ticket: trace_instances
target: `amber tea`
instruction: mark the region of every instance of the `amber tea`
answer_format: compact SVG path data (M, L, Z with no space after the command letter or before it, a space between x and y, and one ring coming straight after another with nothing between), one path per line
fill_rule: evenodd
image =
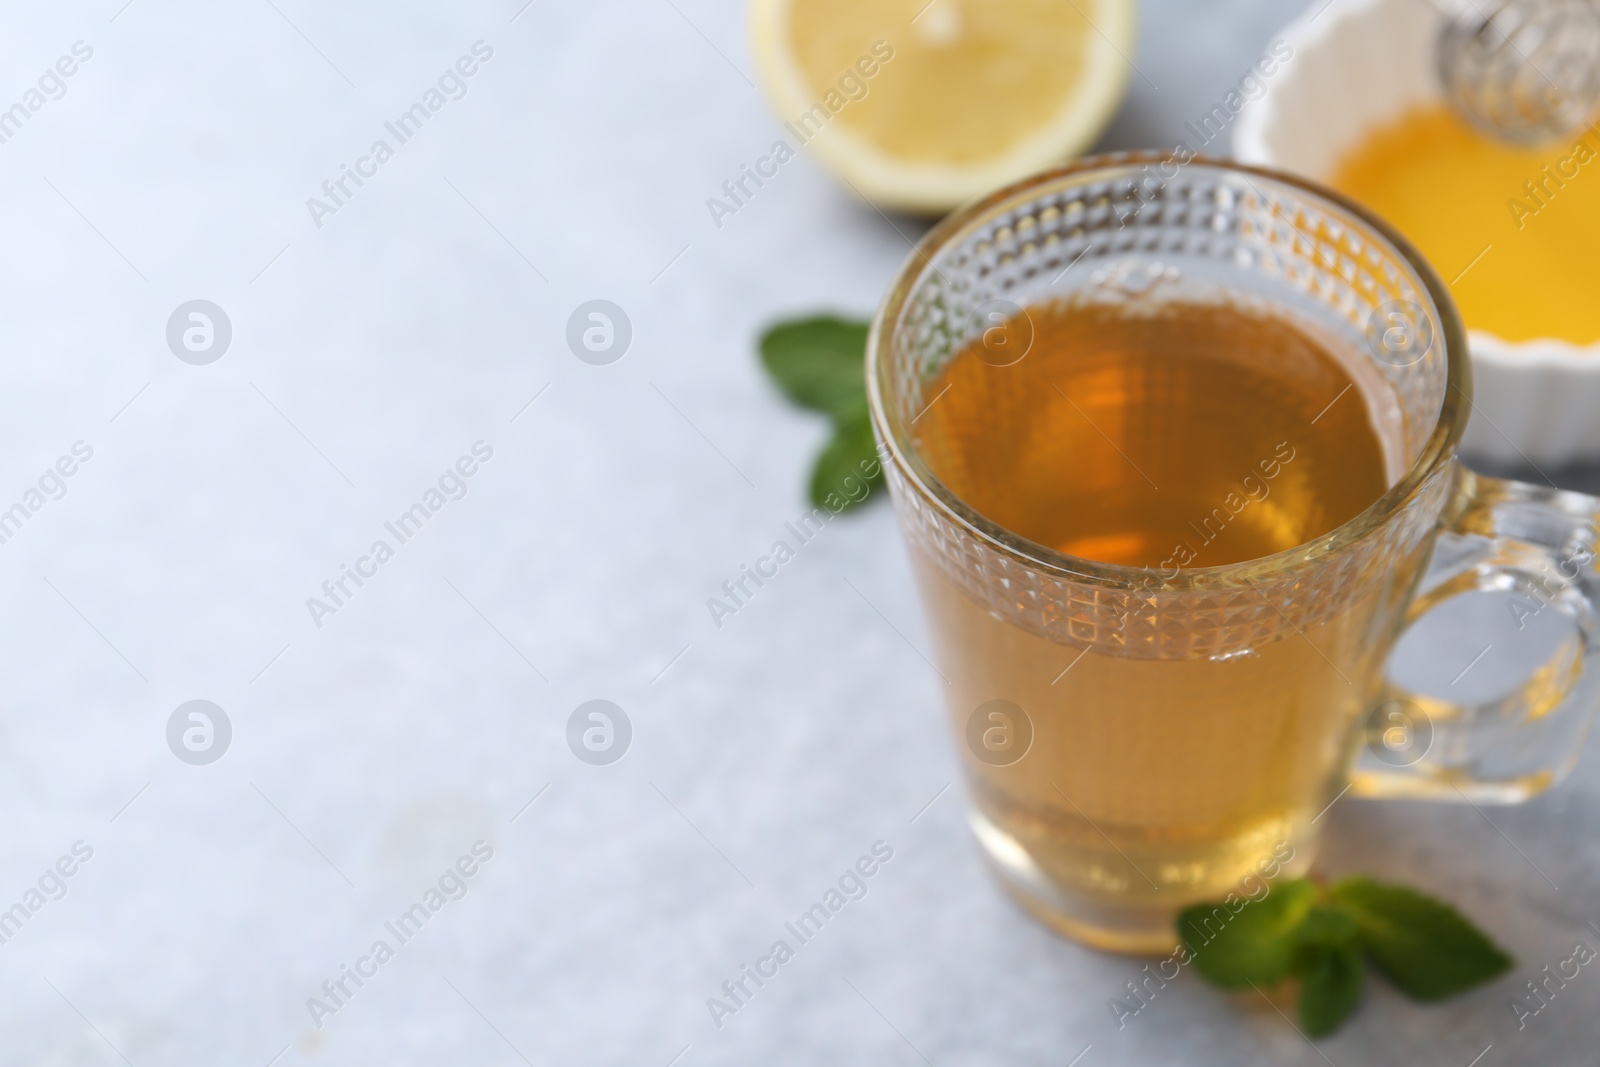
M1084 559L1145 569L1153 587L1189 571L1258 559L1310 542L1354 517L1383 495L1393 473L1369 406L1378 389L1358 378L1360 364L1299 324L1223 304L1169 303L1149 307L1103 304L1034 306L1011 333L1033 336L1022 359L1000 366L979 340L951 358L924 393L933 400L912 431L930 471L979 514L1036 544ZM978 831L991 855L1014 855L1091 907L1094 930L1065 926L1085 939L1130 947L1112 935L1122 918L1225 892L1272 857L1287 860L1342 773L1368 692L1356 667L1373 649L1372 610L1357 604L1297 633L1291 628L1236 655L1148 658L1058 643L1001 620L954 586L936 567L919 568L949 682L957 735L1008 743L1007 730L1031 731L1027 754L1009 766L978 751L970 767Z
M1140 313L1118 305L1047 305L1029 310L1033 345L1016 364L997 365L979 339L951 360L926 394L940 397L918 423L919 447L934 474L975 509L1006 528L1060 552L1102 562L1159 569L1217 566L1258 558L1304 543L1352 518L1387 488L1383 448L1350 372L1328 348L1286 320L1255 316L1225 305L1165 304Z

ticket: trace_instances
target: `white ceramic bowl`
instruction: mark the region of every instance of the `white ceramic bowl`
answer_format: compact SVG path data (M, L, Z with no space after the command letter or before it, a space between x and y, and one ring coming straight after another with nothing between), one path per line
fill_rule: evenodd
M1271 83L1269 93L1243 110L1235 125L1232 150L1242 162L1278 167L1326 182L1340 157L1375 126L1389 123L1410 107L1442 99L1433 63L1433 43L1443 16L1435 5L1416 0L1317 0L1309 11L1279 35L1295 52ZM1475 383L1474 409L1462 447L1467 456L1504 464L1560 465L1600 459L1600 345L1581 346L1555 339L1513 343L1479 331L1469 331Z

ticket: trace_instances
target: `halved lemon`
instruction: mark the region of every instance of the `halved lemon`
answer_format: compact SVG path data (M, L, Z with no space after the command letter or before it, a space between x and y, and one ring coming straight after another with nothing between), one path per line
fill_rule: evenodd
M1030 173L1064 161L1088 148L1103 130L1125 94L1135 39L1135 0L750 0L752 51L766 90L794 149L803 146L863 196L882 206L920 212L942 212Z

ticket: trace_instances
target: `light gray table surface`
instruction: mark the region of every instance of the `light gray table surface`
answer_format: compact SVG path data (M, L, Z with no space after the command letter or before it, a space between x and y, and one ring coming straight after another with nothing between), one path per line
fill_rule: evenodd
M1051 936L1002 898L972 845L906 554L887 506L833 522L719 630L704 603L802 512L805 468L824 428L777 397L752 358L761 325L797 311L870 311L922 225L862 207L805 157L718 229L704 202L779 134L751 78L742 7L733 0L468 0L452 4L97 0L10 6L0 21L0 108L19 100L79 40L93 53L0 149L0 300L7 357L0 365L0 509L20 500L77 441L93 454L0 548L5 640L0 642L0 906L30 913L0 946L0 1063L9 1064L827 1064L1556 1064L1594 1061L1600 980L1587 970L1520 1033L1507 1003L1516 985L1598 934L1600 763L1592 756L1560 790L1516 810L1340 801L1328 814L1323 868L1404 878L1454 899L1518 955L1514 977L1438 1007L1415 1007L1376 981L1355 1024L1313 1048L1265 1003L1221 995L1186 974L1119 1030L1106 1005L1140 966ZM1297 4L1145 2L1131 93L1104 145L1162 145L1237 79ZM720 1029L706 1001L879 840L894 854L853 902ZM306 205L479 40L493 50L464 88L319 225ZM634 334L621 362L590 367L567 350L568 315L593 297L624 307ZM595 697L625 708L634 738L619 763L587 766L567 746L568 715ZM228 351L204 367L175 359L165 334L173 309L197 297L219 304L233 327ZM168 717L193 698L224 708L233 736L220 761L194 767L168 749ZM403 946L386 928L480 840L494 854ZM493 456L403 545L385 530L481 440ZM398 950L328 1015L314 1019L307 1002L383 938ZM306 604L382 538L396 553L321 619ZM30 889L76 845L85 860L28 909Z

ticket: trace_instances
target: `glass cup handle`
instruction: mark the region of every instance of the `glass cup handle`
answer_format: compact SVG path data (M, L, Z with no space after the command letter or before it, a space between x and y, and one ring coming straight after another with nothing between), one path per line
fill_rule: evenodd
M1481 704L1457 703L1402 688L1386 678L1366 723L1364 745L1351 774L1351 791L1354 795L1517 803L1543 792L1562 780L1574 767L1600 697L1600 579L1595 570L1600 501L1590 496L1480 475L1458 464L1453 494L1440 519L1440 533L1428 571L1403 623L1406 628L1452 598L1476 592L1511 594L1506 603L1519 630L1540 613L1553 612L1571 621L1571 633L1518 688Z

